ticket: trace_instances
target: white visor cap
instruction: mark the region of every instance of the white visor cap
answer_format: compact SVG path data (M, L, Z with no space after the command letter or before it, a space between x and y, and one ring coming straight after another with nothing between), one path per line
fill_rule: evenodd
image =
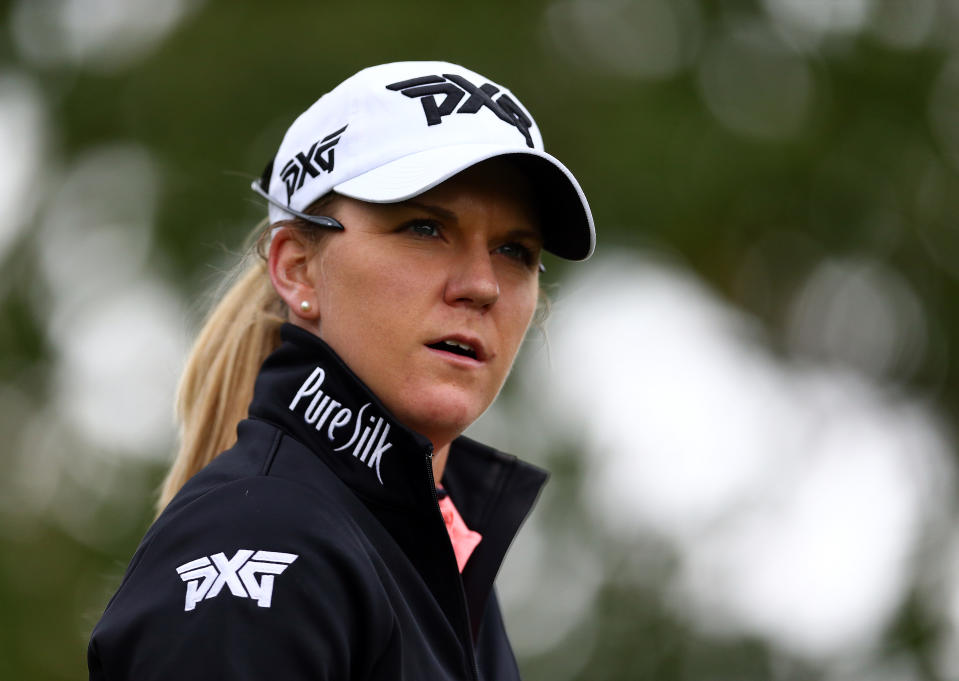
M415 197L477 163L494 157L511 156L531 181L543 222L544 249L565 259L584 260L595 250L595 228L584 193L569 169L545 151L539 130L529 113L508 90L463 67L447 62L393 62L363 69L320 98L291 124L273 161L253 187L269 201L269 219L272 224L304 211L315 201L330 192L373 203L396 203Z

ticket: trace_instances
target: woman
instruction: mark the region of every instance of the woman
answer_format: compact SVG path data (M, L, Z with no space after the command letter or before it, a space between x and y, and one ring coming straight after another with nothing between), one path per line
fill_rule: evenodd
M568 170L544 151L533 119L507 90L460 66L435 61L385 64L359 72L323 97L294 122L255 189L269 201L269 224L259 242L266 261L251 264L213 310L187 364L179 398L184 440L160 499L161 514L146 535L90 640L90 679L517 679L518 674L492 586L500 562L545 480L544 472L460 435L493 401L510 369L537 303L541 248L575 261L589 257L594 245L592 218L579 186Z

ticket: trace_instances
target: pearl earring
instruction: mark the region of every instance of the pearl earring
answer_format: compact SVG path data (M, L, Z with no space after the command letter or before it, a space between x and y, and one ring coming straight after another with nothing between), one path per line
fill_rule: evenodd
M300 310L305 313L311 312L310 311L312 307L311 305L308 301L304 300L300 302Z

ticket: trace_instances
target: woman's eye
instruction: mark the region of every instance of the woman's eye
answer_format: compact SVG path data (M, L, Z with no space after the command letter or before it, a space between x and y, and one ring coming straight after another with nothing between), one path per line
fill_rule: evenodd
M496 251L510 258L518 261L527 265L532 265L534 257L531 249L519 243L508 243L499 247Z
M418 220L409 222L405 225L405 229L418 236L425 237L439 237L441 234L439 226L434 222L426 220Z

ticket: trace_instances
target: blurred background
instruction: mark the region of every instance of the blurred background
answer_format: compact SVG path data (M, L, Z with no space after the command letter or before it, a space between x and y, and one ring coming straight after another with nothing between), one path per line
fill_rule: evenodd
M85 642L151 518L155 491L173 451L172 394L184 356L214 286L266 210L247 187L273 154L288 123L320 94L363 66L404 58L458 61L510 87L537 118L548 148L577 174L592 204L601 240L587 265L547 260L553 311L545 329L532 331L506 391L471 434L552 469L553 479L499 577L509 626L526 680L793 681L907 681L959 679L959 541L956 479L959 370L959 3L953 0L533 0L526 2L311 2L228 0L0 0L0 678L85 679Z

